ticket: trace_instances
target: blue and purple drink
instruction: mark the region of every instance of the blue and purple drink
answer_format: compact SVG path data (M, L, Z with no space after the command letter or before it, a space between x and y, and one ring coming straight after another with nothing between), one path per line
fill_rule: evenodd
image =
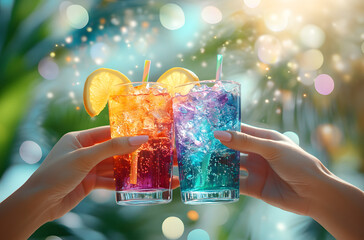
M173 101L174 126L175 132L175 139L178 162L182 201L187 204L195 204L225 202L233 202L239 200L239 178L240 152L225 147L218 139L214 138L213 132L217 130L224 131L228 130L235 131L240 131L241 116L240 101L240 84L232 81L216 81L212 80L191 83L178 86L175 89L177 93Z

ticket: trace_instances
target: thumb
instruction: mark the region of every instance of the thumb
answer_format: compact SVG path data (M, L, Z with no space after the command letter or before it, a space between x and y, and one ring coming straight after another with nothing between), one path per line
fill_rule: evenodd
M276 145L274 141L268 139L256 137L254 136L239 132L227 131L215 131L214 134L215 138L219 139L222 144L232 149L242 152L249 152L258 154L268 160L273 159L274 155L276 154L278 150Z
M75 151L80 154L76 161L82 166L87 166L91 169L104 159L111 157L115 155L122 155L130 153L138 149L140 145L148 141L149 137L146 135L142 135L138 136L128 137L123 137L113 138L109 140L89 147L85 147Z

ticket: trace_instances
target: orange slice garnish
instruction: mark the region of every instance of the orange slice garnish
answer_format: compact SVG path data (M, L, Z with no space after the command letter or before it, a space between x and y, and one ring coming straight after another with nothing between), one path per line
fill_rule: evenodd
M157 81L157 82L162 83L168 85L169 89L167 90L171 93L173 93L177 92L183 94L187 94L194 85L195 84L191 84L186 86L175 88L177 86L183 84L194 82L198 82L200 80L199 79L196 74L191 71L187 69L178 67L174 67L166 71Z
M88 114L93 117L99 114L105 107L109 98L111 91L111 87L118 84L129 83L131 82L126 76L118 71L110 69L104 68L100 68L91 73L88 77L86 81L84 86L83 99L85 108Z

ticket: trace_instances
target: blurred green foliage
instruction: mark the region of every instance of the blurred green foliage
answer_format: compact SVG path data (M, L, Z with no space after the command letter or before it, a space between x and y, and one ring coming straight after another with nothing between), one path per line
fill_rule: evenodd
M9 163L11 148L15 140L17 128L27 111L32 98L32 91L39 80L39 76L35 67L39 59L33 59L35 62L27 63L25 57L34 46L48 36L50 31L48 27L49 23L47 21L43 22L38 26L33 26L33 29L28 29L28 34L24 36L22 29L26 20L44 1L40 0L29 1L23 0L14 0L10 13L5 11L5 9L1 9L0 39L0 106L0 128L1 132L0 143L0 176L2 175Z

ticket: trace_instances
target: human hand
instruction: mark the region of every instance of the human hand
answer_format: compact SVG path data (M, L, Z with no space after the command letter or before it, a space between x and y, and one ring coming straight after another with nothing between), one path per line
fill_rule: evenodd
M5 239L24 239L29 237L35 230L46 222L56 219L62 216L73 208L86 196L94 189L99 188L115 190L115 186L113 172L113 155L121 155L133 152L142 144L148 141L148 136L121 137L110 139L110 127L106 126L87 130L67 133L60 139L40 166L28 180L25 184L0 204L0 231ZM174 176L171 183L173 188L179 187L178 177ZM23 229L20 231L16 229Z
M364 219L364 191L344 181L333 174L315 157L306 152L284 135L271 130L242 125L241 132L233 132L215 131L214 134L225 146L248 154L247 157L241 157L240 167L248 172L248 177L240 176L240 193L261 199L270 204L291 212L310 216L318 222L337 239L346 239L351 240L364 239L364 230L362 226Z
M99 188L114 190L115 188L113 177L113 160L111 157L115 155L121 155L133 152L148 140L148 136L121 137L110 139L110 127L106 126L87 130L67 133L56 144L37 170L33 174L20 188L0 204L0 231L6 239L23 239L27 238L39 227L46 222L53 220L62 216L73 208L86 196L94 189Z
M324 172L330 173L317 158L309 154L284 135L272 130L253 127L246 125L242 125L241 132L225 132L217 131L214 133L215 137L221 141L221 143L228 147L249 155L241 156L240 167L248 172L248 176L240 176L240 193L260 199L270 204L283 209L300 214L307 215L309 214L311 199L314 192L315 179Z
M106 126L87 130L67 133L60 139L40 166L25 184L23 189L37 189L45 197L38 201L46 206L44 212L46 221L50 221L62 216L73 208L86 196L94 189L99 188L115 190L115 186L113 176L113 155L120 155L130 153L134 151L142 144L148 140L148 136L123 137L110 139L110 127Z

